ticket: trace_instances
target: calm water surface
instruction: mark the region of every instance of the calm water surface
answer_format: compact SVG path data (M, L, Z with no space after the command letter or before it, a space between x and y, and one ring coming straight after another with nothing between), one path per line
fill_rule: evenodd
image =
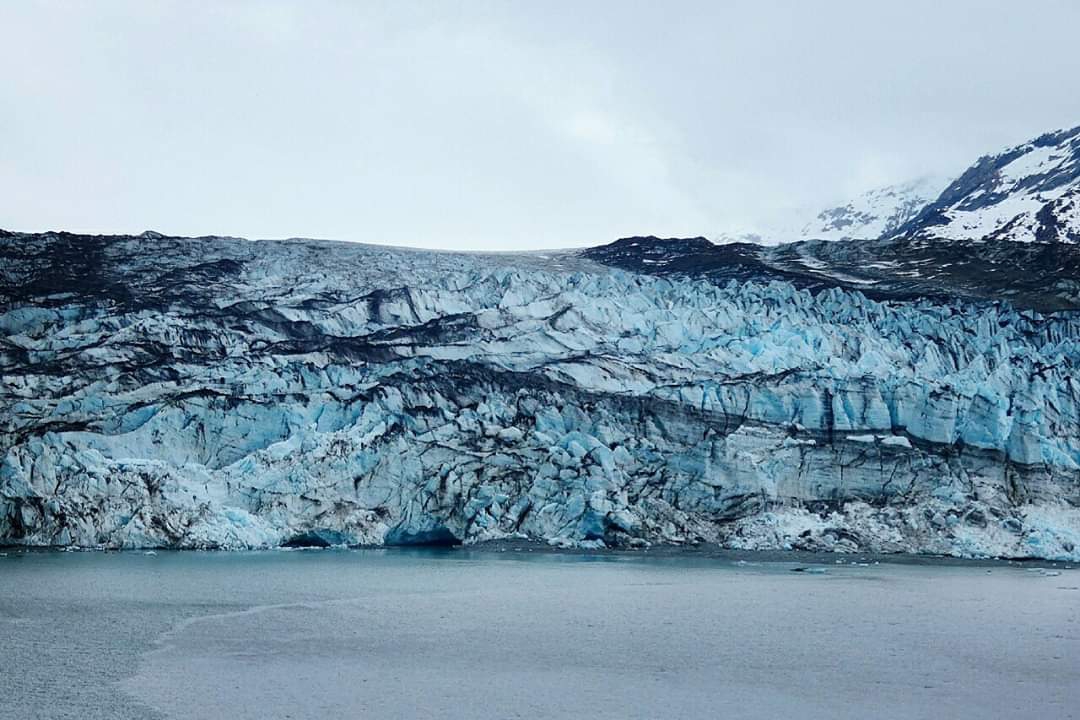
M1028 566L838 565L821 558L823 573L795 573L791 562L738 563L729 558L559 555L512 549L507 552L320 551L316 552L107 554L0 551L0 716L14 718L830 718L1080 718L1080 571L1058 567L1053 575Z

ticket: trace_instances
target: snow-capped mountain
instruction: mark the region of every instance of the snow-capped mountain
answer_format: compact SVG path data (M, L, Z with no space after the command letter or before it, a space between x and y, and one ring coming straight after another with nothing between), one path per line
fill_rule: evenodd
M872 190L849 203L822 211L810 220L783 221L757 231L720 233L715 242L775 245L799 241L904 238L929 241L942 240L988 241L1001 240L1047 243L1080 243L1080 126L1072 129L1052 132L994 155L983 156L951 183L939 177L927 177L912 182Z
M746 243L774 245L807 240L827 240L872 239L892 234L919 214L949 184L946 179L935 176L927 176L905 183L873 189L846 203L815 213L794 213L794 217L771 223L757 230L721 233L713 239L717 244Z
M943 178L929 176L906 183L875 189L844 205L824 210L801 228L799 236L791 240L832 240L871 239L891 235L919 214L928 204L934 200L949 183Z
M879 246L865 242L803 243L777 248L637 237L582 252L483 255L428 252L328 242L0 233L0 543L132 547L262 547L288 543L445 543L515 536L587 546L708 540L734 547L897 551L1080 559L1080 320L1072 311L1041 314L1029 308L1063 301L1045 286L1080 280L1075 264L1048 264L1038 293L1020 275L972 281L970 272L904 285L915 266L886 258L874 269L861 255ZM979 298L1014 288L1017 306Z
M941 195L895 233L915 238L931 240L1002 240L1049 243L1059 242L1080 243L1080 126L1072 129L1049 133L998 154L981 158L943 191Z

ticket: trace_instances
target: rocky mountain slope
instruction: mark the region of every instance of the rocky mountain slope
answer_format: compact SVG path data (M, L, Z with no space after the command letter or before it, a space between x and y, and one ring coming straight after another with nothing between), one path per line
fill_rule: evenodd
M584 251L584 257L629 271L673 278L702 278L719 285L733 281L783 282L815 292L834 287L857 291L873 299L913 301L925 298L940 302L961 299L976 301L1007 301L1015 307L1043 312L1080 309L1080 245L1061 243L1021 243L1005 241L931 240L908 236L864 241L806 241L774 246L740 243L714 244L705 238L663 239L650 236L626 238Z
M893 234L924 240L972 240L989 242L999 240L1048 243L1080 243L1080 126L1075 128L1045 134L1029 142L980 159L945 189L939 197Z
M424 252L340 243L3 233L0 244L0 543L85 546L258 547L282 544L458 542L512 536L589 546L709 540L736 547L903 551L1080 559L1080 319L1077 314L1075 246L1063 245L1061 264L1039 256L985 254L973 262L1000 263L1003 273L950 272L855 243L804 243L773 249L638 237L583 252L489 255ZM1035 288L1010 266L1022 262L1042 279ZM985 299L1012 292L1013 304Z
M1026 143L981 158L951 183L934 176L872 190L848 203L822 211L808 221L782 222L755 232L721 233L716 239L719 244L744 243L775 245L802 241L837 240L893 240L903 238L920 244L941 241L989 242L998 240L1045 243L1080 243L1080 126L1045 134Z

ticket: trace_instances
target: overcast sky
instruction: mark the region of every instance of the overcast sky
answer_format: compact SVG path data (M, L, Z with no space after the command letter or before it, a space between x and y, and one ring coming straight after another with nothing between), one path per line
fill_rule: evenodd
M1080 124L1080 2L940 2L447 2L4 2L0 8L0 225L11 229L237 235L247 237L315 237L427 247L524 249L599 244L628 234L705 235L756 227L797 208L820 208L869 188L933 173L958 173L975 158L1056 128Z

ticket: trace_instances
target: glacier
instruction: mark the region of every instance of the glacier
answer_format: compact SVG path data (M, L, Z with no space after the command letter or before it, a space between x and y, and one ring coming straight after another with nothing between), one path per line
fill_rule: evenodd
M1080 560L1080 319L1073 310L1046 312L1009 303L952 297L875 298L853 287L804 287L775 276L727 278L628 271L581 252L480 254L425 251L331 242L2 232L0 236L0 544L118 548L256 548L295 544L450 544L515 537L585 547L712 542L735 548L894 552ZM649 253L669 247L653 238Z

